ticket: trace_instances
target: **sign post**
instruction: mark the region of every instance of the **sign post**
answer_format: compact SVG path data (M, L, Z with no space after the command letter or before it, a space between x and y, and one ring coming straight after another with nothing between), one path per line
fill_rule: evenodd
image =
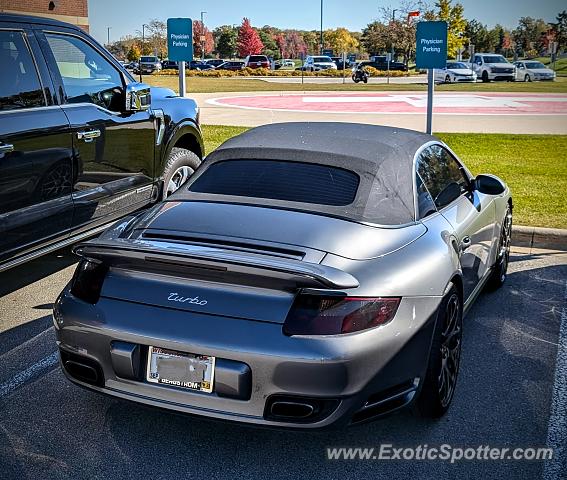
M192 20L189 18L171 18L167 20L167 32L168 60L179 61L179 96L184 97L186 92L185 62L191 62L193 59L193 43Z
M426 132L432 134L432 120L433 106L434 84L434 68L442 69L446 67L447 55L447 23L444 21L432 21L430 22L421 22L417 23L416 41L416 68L421 69L428 69L428 90L427 113L427 125Z

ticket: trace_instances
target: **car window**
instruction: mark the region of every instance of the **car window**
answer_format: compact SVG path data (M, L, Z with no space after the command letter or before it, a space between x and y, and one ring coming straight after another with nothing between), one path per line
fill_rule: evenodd
M270 160L227 160L211 164L189 187L189 191L203 193L259 198L324 205L344 206L349 205L354 201L359 183L359 175L349 170L331 166L307 163Z
M424 218L433 213L437 211L434 201L420 176L416 173L416 185L417 199L418 215L420 219Z
M0 31L0 110L10 110L45 106L46 102L37 71L22 32L6 31Z
M439 145L432 145L424 150L417 159L417 171L434 200L435 204L437 208L442 208L453 201L461 194L469 189L469 182L456 159L444 148Z
M485 63L497 64L498 63L509 63L503 56L499 55L494 55L486 56L486 54L483 58Z
M78 37L67 35L51 33L45 33L63 82L68 103L80 103L85 102L92 103L113 111L117 111L121 109L124 90L122 78L118 70L97 51L90 45Z
M250 62L254 62L267 61L267 57L262 55L252 55L248 58Z

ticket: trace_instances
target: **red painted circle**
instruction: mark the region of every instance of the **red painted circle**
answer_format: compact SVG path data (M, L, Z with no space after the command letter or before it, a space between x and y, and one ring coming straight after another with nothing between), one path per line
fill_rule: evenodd
M268 110L332 113L416 114L423 114L426 109L427 93L408 92L354 93L331 92L318 94L292 94L225 97L209 100L208 103L229 107ZM469 93L439 93L435 95L434 110L435 114L470 115L567 115L567 94L501 93L485 93L471 92Z

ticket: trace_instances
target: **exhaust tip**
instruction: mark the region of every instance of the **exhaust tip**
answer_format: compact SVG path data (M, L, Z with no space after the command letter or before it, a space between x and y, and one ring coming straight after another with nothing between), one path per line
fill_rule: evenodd
M270 412L273 417L282 417L288 419L304 419L310 417L315 411L314 406L310 404L291 401L276 401L271 404Z
M93 359L86 357L60 349L61 363L66 373L72 378L84 383L99 386L104 386L104 377L101 366Z
M70 375L79 380L83 381L87 383L94 384L98 383L98 379L99 379L97 371L93 367L74 361L66 361L64 365L65 368Z
M336 410L340 402L336 399L315 398L311 398L299 396L277 394L268 398L265 408L264 415L265 419L279 422L300 423L311 423L319 421L327 417Z

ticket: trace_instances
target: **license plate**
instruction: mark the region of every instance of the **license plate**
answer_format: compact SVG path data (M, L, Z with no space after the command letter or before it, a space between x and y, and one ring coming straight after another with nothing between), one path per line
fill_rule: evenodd
M174 351L166 349L150 346L149 351L147 369L147 381L155 383L204 392L211 393L213 389L215 357Z

